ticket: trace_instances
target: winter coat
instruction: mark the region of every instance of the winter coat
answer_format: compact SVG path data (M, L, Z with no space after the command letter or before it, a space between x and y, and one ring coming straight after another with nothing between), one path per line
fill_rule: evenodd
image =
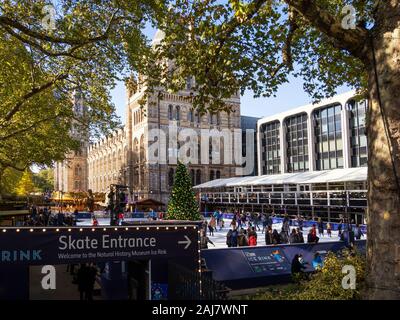
M242 233L238 235L238 246L241 247L248 246L248 242L246 236Z

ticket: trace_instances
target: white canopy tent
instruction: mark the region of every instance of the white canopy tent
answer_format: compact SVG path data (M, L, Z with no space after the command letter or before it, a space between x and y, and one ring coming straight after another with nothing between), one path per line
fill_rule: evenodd
M204 189L228 187L241 186L269 185L286 184L307 184L322 183L345 182L353 182L366 181L368 172L366 167L359 168L338 169L330 170L295 173L288 173L276 175L270 175L246 177L231 178L214 180L195 186L194 189Z

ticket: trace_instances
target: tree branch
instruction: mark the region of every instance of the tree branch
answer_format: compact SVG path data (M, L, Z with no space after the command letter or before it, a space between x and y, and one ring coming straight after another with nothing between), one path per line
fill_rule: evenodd
M51 87L57 82L61 80L65 80L68 76L67 72L59 75L52 80L38 87L33 88L32 90L20 98L20 99L11 109L6 115L3 120L3 123L11 120L14 115L18 112L23 104L29 99L39 93Z
M67 37L63 38L46 34L41 33L33 30L20 23L17 21L13 20L6 16L0 16L0 25L4 27L6 26L17 29L22 33L28 36L36 39L53 43L58 44L65 44L74 46L79 45L84 45L95 42L106 40L113 24L115 21L115 16L119 10L116 10L112 15L107 25L106 29L104 33L98 36L92 38L76 39Z
M369 47L368 41L369 37L369 31L363 27L357 26L356 29L344 29L340 20L333 16L324 9L319 6L312 0L284 0L288 5L300 13L310 24L333 40L335 46L338 48L349 51L354 56L364 61L369 60L370 55L367 51Z

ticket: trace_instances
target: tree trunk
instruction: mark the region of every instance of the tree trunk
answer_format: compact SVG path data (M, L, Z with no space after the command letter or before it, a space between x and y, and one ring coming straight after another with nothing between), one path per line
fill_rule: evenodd
M368 68L369 78L369 107L367 119L367 129L369 153L368 173L368 201L369 205L368 214L367 269L367 299L400 299L400 191L399 187L400 175L400 26L399 22L400 18L399 5L389 1L384 1L378 10L382 21L377 21L378 28L374 30L373 45L375 49L376 73L373 61ZM378 78L379 87L378 88L376 78Z

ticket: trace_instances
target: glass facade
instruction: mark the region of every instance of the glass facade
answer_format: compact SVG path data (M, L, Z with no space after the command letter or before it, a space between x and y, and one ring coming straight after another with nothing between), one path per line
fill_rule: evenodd
M315 141L316 163L316 170L325 170L343 168L343 141L342 136L341 113L342 108L340 104L330 106L315 110L313 114Z
M286 134L287 150L286 148L287 164L287 172L291 173L296 172L308 171L309 167L308 146L307 123L307 115L306 113L300 114L290 117L285 120Z
M367 166L368 153L367 149L367 145L366 128L365 121L367 109L367 105L366 101L357 102L353 100L351 100L347 103L346 108L350 113L349 121L350 139L351 165L351 167L358 167Z
M262 135L262 174L270 175L273 174L280 174L281 172L280 144L280 125L279 121L272 122L262 125L261 129Z

